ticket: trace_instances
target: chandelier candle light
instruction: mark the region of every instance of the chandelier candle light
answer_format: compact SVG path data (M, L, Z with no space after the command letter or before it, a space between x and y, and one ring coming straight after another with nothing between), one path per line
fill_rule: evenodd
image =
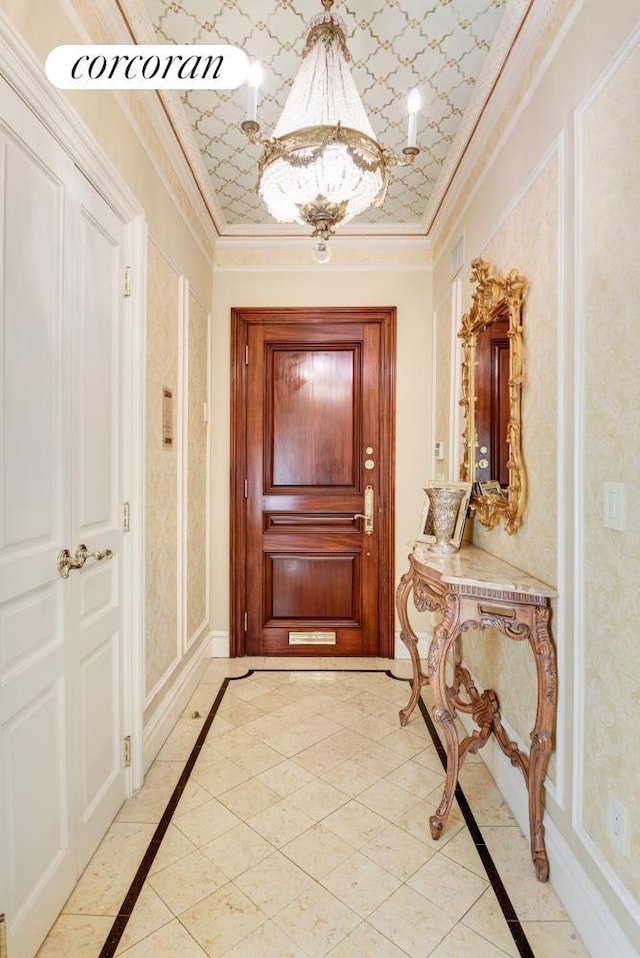
M395 165L409 166L420 152L417 146L417 114L420 107L418 90L412 90L408 100L409 120L407 144L401 157L384 148L377 142L351 75L343 22L330 12L334 0L321 0L326 11L311 22L300 67L282 113L271 138L260 137L260 126L257 120L257 94L262 75L260 64L254 63L250 69L247 118L240 126L251 143L264 147L259 162L258 191L270 213L278 222L303 224L311 227L314 240L313 256L317 263L327 262L331 256L327 241L337 228L370 207L382 207L388 186L390 168Z

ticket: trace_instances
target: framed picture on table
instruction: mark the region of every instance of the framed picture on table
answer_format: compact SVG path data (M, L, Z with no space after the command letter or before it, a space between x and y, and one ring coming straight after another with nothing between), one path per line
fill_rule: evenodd
M480 482L481 495L494 495L500 497L504 497L504 491L497 480L492 480L490 481Z

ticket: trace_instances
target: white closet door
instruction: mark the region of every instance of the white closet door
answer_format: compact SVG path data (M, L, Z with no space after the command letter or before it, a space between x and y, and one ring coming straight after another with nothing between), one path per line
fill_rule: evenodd
M74 642L73 664L78 676L74 718L79 732L79 796L81 807L80 857L86 862L124 801L122 677L122 521L121 470L123 385L121 379L123 280L123 225L90 184L78 175L77 234L79 241L73 265L73 328L71 337L72 377L71 418L71 521L70 542L100 556L110 551L113 558L88 558L81 570L70 572L69 636Z
M119 495L120 469L120 313L115 294L122 228L63 151L6 83L0 82L0 610L0 910L6 911L9 953L14 958L31 958L66 899L91 852L123 800L122 721ZM99 563L89 559L83 569L62 580L55 565L59 549L81 543L92 551L111 548L115 558Z

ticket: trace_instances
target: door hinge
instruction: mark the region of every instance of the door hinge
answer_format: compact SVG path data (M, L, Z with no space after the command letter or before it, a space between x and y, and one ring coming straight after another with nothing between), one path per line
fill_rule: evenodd
M7 948L6 925L6 916L3 912L0 916L0 958L7 958Z
M244 613L244 631L247 632L248 630L248 613L246 610Z
M126 267L124 271L123 289L123 293L124 297L131 297L131 267Z
M125 533L130 531L130 503L126 500L123 504L123 510L122 529Z
M131 736L126 736L124 739L124 750L123 748L124 766L126 767L130 767L132 762L131 755Z
M245 365L249 365L249 347L247 343L245 346Z
M246 477L244 480L244 498L248 500L248 480Z

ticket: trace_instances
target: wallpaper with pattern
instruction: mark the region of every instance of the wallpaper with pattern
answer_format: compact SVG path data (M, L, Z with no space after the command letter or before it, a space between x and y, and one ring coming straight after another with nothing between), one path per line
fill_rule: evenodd
M411 88L419 87L423 104L418 123L418 143L422 151L412 169L395 168L384 207L359 216L359 222L381 227L398 223L419 232L428 202L450 153L460 155L528 6L525 0L371 0L337 0L332 11L344 21L353 77L377 137L383 146L400 154L407 141L406 97ZM171 43L229 43L243 48L250 58L260 60L266 76L259 92L258 118L263 136L271 135L296 75L310 20L322 11L320 0L226 0L218 4L205 0L140 0L144 5L144 18L131 16L140 43L146 39ZM249 145L239 126L246 115L246 87L233 91L189 91L181 97L186 119L185 130L194 137L219 203L221 231L274 225L255 190L260 149ZM127 0L123 5L129 12L136 9L136 0ZM493 43L501 27L500 43Z
M447 244L464 226L469 256L482 255L502 271L516 266L529 283L524 317L526 383L523 423L531 495L523 526L514 537L475 526L474 542L563 590L560 601L553 604L552 626L559 655L559 726L549 774L556 787L546 812L605 902L636 946L640 877L637 866L640 851L640 779L637 772L635 729L640 717L637 623L640 611L640 514L636 506L640 492L640 380L636 346L640 274L638 244L640 153L637 100L640 71L636 9L630 3L608 8L592 0L580 5L551 69L525 109L524 121L506 133L514 111L508 110L467 179L457 203L448 210L442 245L434 250L434 261L444 262ZM497 687L503 714L526 744L535 710L535 674L528 647L491 636L474 638L464 634L464 655L482 683ZM624 483L625 528L617 532L603 526L603 485L607 480ZM628 848L620 850L607 832L608 801L612 795L628 812ZM526 73L530 81L550 46L543 36ZM563 0L549 24L548 42L571 3ZM510 196L530 178L514 209L506 209ZM512 107L522 103L525 88L513 88ZM576 894L582 896L580 868L576 869ZM550 93L558 96L556 112L548 108ZM447 282L445 268L440 268L441 289Z
M148 243L148 279L146 345L146 439L145 462L145 618L145 692L148 696L177 657L177 558L178 478L177 463L179 411L178 376L178 339L179 275L154 243ZM163 445L163 386L173 391L173 422L174 438L172 447Z
M527 65L517 82L509 86L500 112L483 142L483 148L475 153L474 162L465 168L464 181L458 181L456 189L434 236L434 257L440 255L440 243L447 240L451 231L464 214L470 194L486 170L488 160L499 148L512 122L514 114L518 112L541 68L543 61L547 59L559 33L564 29L566 20L574 14L577 0L551 0L546 6L545 24L533 49L527 49Z
M186 462L187 468L187 642L191 641L207 622L207 587L208 579L207 530L207 483L208 479L207 458L208 448L207 443L208 425L205 419L204 407L208 400L208 315L191 292L189 298L188 345L188 413Z
M440 475L444 481L456 481L458 477L449 474L449 464L451 460L450 439L451 368L452 334L452 300L449 296L437 309L435 316L436 327L435 340L435 424L434 441L444 441L444 460L435 460L435 479Z
M557 286L558 159L554 152L530 187L507 217L481 255L502 275L514 268L523 272L528 283L523 313L523 329L525 356L525 381L522 400L523 434L523 454L529 478L529 496L523 526L511 537L500 526L490 532L474 520L473 539L475 544L551 585L556 585L557 515L556 465L557 455ZM499 695L502 711L523 742L528 745L535 718L537 681L533 657L528 643L507 642L496 633L465 634L465 656L483 685L490 687L496 675L500 676ZM465 311L470 306L471 284L466 287ZM553 761L549 772L553 778Z
M636 899L640 901L640 830L638 816L640 801L636 732L640 719L638 652L638 623L640 619L640 381L637 344L640 285L637 232L640 219L640 143L638 139L637 92L640 87L640 51L637 47L589 107L584 118L584 217L580 242L584 256L581 293L584 306L584 336L582 354L584 369L583 495L584 633L581 637L581 680L584 684L584 789L583 824ZM629 853L623 856L608 839L604 811L610 793L629 810ZM602 527L604 481L624 482L624 532Z

